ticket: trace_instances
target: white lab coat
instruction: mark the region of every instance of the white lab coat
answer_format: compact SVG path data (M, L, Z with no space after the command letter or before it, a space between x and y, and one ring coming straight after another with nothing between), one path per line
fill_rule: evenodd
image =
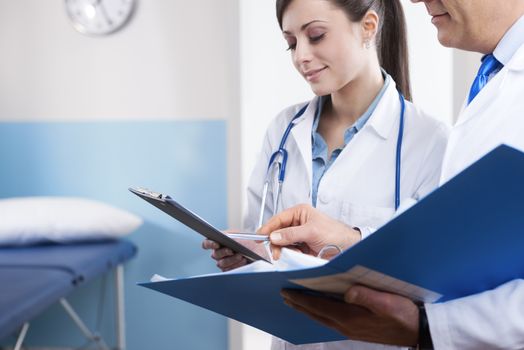
M317 209L340 221L352 226L378 228L394 216L395 171L396 148L401 105L395 83L391 81L373 114L364 126L347 145L323 177L318 190ZM446 145L448 130L445 125L425 115L412 104L406 101L405 122L402 151L401 190L401 202L415 201L437 188L441 167L442 158ZM311 135L317 99L310 102L304 114L297 120L286 145L289 155L279 208L284 209L303 203L311 203L312 163L312 152ZM244 221L244 229L251 233L257 226L263 185L270 156L278 147L283 133L291 119L305 104L300 104L286 109L278 115L268 128L262 150L250 179L247 192L248 198L247 214ZM360 342L347 341L308 345L297 347L274 338L272 349L384 349L392 347ZM269 194L266 206L265 220L272 216L272 194Z
M524 45L522 45L505 67L485 86L471 103L463 109L451 133L443 164L441 182L443 183L496 147L503 143L524 151ZM427 312L433 341L435 349L458 350L476 349L524 349L524 280L515 280L493 290L472 296L440 304L427 305ZM493 239L497 239L495 233Z

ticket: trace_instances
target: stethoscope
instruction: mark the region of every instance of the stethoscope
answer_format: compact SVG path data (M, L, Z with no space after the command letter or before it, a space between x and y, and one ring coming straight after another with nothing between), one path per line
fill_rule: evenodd
M278 149L271 155L267 169L266 176L263 188L261 205L260 209L258 227L262 227L264 216L264 211L266 203L270 182L276 178L276 191L272 192L277 194L273 199L273 215L278 213L278 205L282 190L282 187L285 177L288 154L285 145L292 129L296 125L295 122L306 110L309 104L307 104L297 112L288 125L281 139ZM404 127L405 101L404 96L399 91L399 96L401 107L398 136L397 137L395 171L395 210L399 209L400 201L400 188L401 166L401 153L403 137Z

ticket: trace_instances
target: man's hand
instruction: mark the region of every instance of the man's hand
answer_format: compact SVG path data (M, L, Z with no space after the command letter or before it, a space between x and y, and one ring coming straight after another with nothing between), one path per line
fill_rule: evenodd
M271 218L271 219L257 231L261 234L270 235L272 245L273 257L277 260L280 256L281 248L287 246L292 246L297 247L304 253L311 255L317 256L322 248L329 245L335 245L343 251L361 240L360 232L344 224L333 219L317 210L311 206L303 204L285 210Z
M354 286L347 291L344 296L345 303L331 298L307 295L302 293L288 290L282 291L282 295L286 304L295 309L306 314L313 319L327 326L336 330L350 339L385 344L403 346L414 346L418 343L419 311L417 306L410 300L399 295L381 292L361 286Z

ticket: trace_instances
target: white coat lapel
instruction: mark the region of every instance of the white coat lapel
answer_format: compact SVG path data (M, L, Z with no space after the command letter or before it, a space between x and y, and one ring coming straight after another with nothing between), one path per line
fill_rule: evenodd
M508 64L507 66L509 71L515 71L520 72L524 71L524 45L522 45L517 51L514 56Z
M458 126L466 122L473 116L477 114L481 111L485 109L487 103L488 104L500 93L505 80L508 73L508 68L504 67L501 71L492 78L488 83L477 95L471 102L470 104L465 106L455 125Z
M314 98L309 104L303 116L297 119L295 127L291 131L292 136L298 148L303 160L307 173L307 177L309 181L309 188L311 188L312 174L312 150L311 135L313 122L317 104L318 98Z
M345 147L339 157L332 166L334 168L343 165L337 165L344 163L344 175L347 179L353 177L355 173L361 169L363 162L367 160L372 152L376 151L376 147L389 138L393 130L398 124L401 109L399 97L395 83L391 81L375 110L362 130L355 135L353 140ZM335 171L330 172L335 174Z
M517 72L521 73L524 69L524 44L517 51L508 63L499 73L492 78L489 82L478 94L472 102L463 109L456 124L457 126L464 123L472 117L482 112L486 108L486 104L490 103L496 98L498 94L503 93L504 84L510 74Z

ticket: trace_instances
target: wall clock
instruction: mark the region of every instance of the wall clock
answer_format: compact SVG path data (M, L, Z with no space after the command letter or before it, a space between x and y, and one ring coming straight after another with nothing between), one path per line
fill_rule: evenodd
M106 35L114 32L120 29L128 22L132 15L135 7L135 0L65 0L66 11L76 30L84 34L98 36Z

